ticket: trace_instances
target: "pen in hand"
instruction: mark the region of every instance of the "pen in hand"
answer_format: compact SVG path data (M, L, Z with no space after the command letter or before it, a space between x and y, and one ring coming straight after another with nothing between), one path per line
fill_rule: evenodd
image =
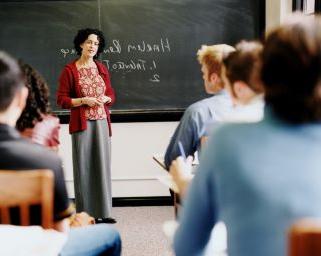
M185 162L186 159L186 155L182 144L181 141L178 141L178 145L181 157L182 156Z
M178 145L181 157L183 158L183 160L187 166L188 166L186 170L191 174L192 172L192 167L193 157L191 156L186 157L186 155L182 144L181 141L178 141Z
M178 146L180 153L181 156L177 158L172 163L170 167L170 173L172 177L175 184L177 185L180 195L183 196L186 192L188 185L192 179L194 175L191 175L191 170L192 166L191 163L192 157L190 156L187 158L182 144L181 141L178 141Z

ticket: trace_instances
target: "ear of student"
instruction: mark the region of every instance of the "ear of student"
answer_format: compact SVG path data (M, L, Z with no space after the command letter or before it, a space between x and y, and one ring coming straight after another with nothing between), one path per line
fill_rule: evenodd
M18 89L17 96L17 101L19 108L24 109L26 104L26 102L28 95L28 89L26 87L22 87L19 91Z
M213 83L217 83L217 82L219 78L218 74L214 72L215 73L210 74L210 78L209 76L210 80L210 82Z

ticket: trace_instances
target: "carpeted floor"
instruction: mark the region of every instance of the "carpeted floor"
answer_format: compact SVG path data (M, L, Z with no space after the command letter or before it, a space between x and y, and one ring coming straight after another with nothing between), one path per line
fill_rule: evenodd
M174 255L171 249L170 242L163 233L162 228L164 221L174 219L174 208L171 206L159 206L155 207L117 207L113 208L113 217L117 219L117 224L114 225L120 232L122 240L122 256L172 256Z

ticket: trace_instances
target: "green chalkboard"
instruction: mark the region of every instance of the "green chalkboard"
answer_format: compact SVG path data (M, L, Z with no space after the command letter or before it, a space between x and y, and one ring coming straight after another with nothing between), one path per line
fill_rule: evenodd
M51 96L50 100L55 111L62 114L67 112L58 108L55 103L55 95L58 77L64 65L77 57L72 44L73 38L78 29L88 27L100 28L104 33L107 40L107 46L100 60L108 67L111 74L112 84L116 92L117 101L111 110L116 113L127 113L181 110L193 102L206 97L203 86L199 65L196 59L196 52L202 44L212 44L223 43L234 44L241 39L251 39L258 38L262 28L261 17L264 1L250 0L109 0L93 0L91 1L0 1L0 22L2 26L0 33L0 49L5 50L35 67L44 75L50 86Z

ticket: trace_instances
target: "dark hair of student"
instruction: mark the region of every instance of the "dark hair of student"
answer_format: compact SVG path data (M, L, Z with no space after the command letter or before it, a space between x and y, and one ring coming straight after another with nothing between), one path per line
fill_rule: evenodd
M320 81L321 69L321 21L319 16L313 19L300 15L296 15L286 23L273 31L267 36L263 53L262 79L266 89L266 102L272 109L274 113L282 119L290 123L297 124L321 121L321 85Z
M24 86L24 83L21 71L15 59L6 53L0 50L0 112L5 111L10 105L13 100L15 95L18 90Z
M84 29L80 29L74 39L74 46L76 51L78 55L81 55L82 51L82 48L79 46L87 40L88 36L92 34L97 35L98 41L99 39L99 44L97 53L94 57L95 59L99 57L100 53L104 50L105 46L105 39L103 33L99 30L97 29L88 28Z
M28 89L28 96L25 108L22 113L16 124L16 128L20 131L22 131L27 128L33 128L37 122L42 121L42 115L50 113L49 95L49 91L48 86L46 82L42 76L33 68L29 65L19 61L19 64L23 74L24 74L26 82L26 86Z
M258 93L262 93L264 90L261 82L259 73L261 66L261 55L263 48L262 44L258 42L254 41L242 41L236 45L236 51L232 52L226 57L223 60L227 77L231 84L237 81L242 81L246 83L254 92Z

